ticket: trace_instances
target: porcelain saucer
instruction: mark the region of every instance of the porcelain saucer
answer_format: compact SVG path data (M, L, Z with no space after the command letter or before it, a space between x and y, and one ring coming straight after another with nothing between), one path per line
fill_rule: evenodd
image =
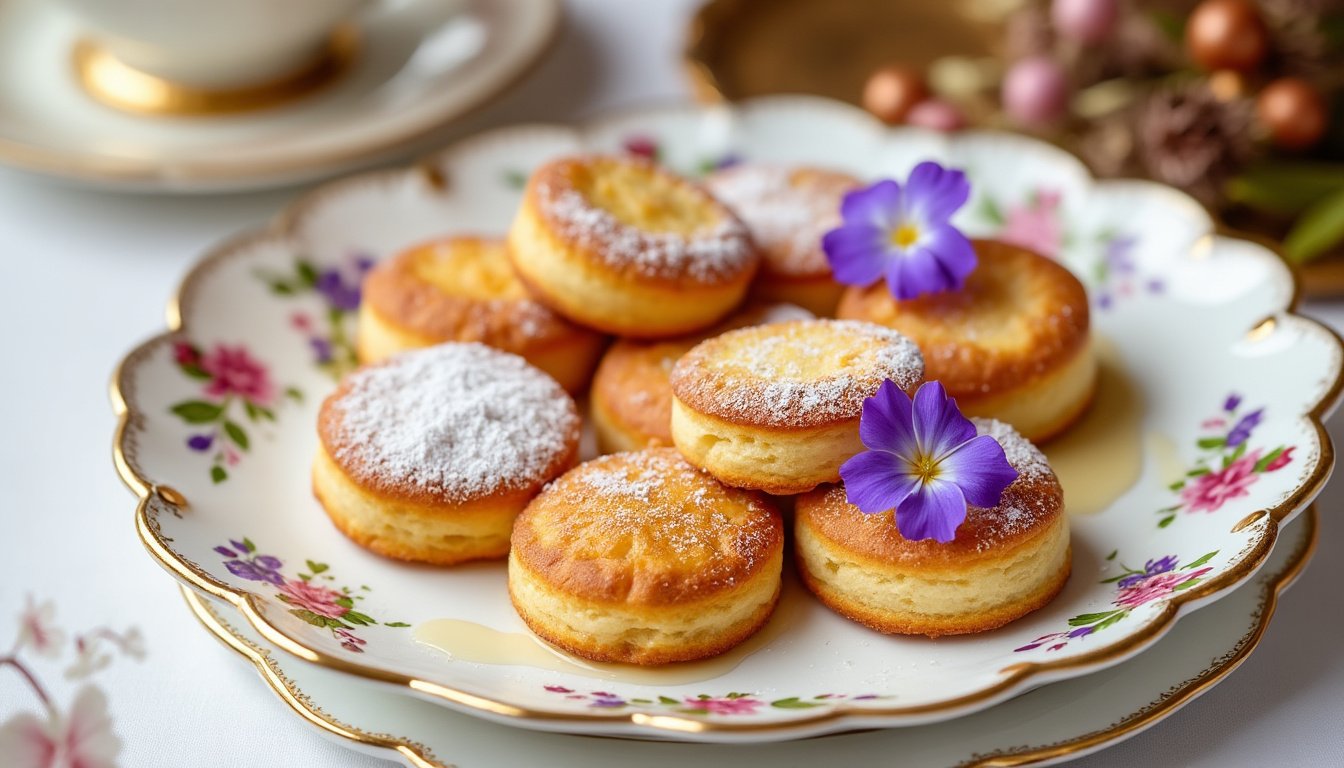
M777 744L756 744L749 750L721 745L691 745L574 737L512 729L464 716L381 686L299 661L267 644L234 610L183 589L191 609L207 630L254 665L265 684L300 718L320 734L345 747L419 768L476 768L493 765L583 765L592 768L680 766L692 761L743 768L770 768L787 765L821 765L841 753L853 764L889 765L896 754L905 768L957 765L962 768L1056 764L1123 742L1166 718L1225 678L1252 653L1272 616L1278 597L1305 568L1316 542L1317 520L1314 508L1284 529L1280 543L1259 575L1221 601L1183 622L1151 652L1086 678L1046 686L987 711L949 722Z
M325 88L282 106L232 115L173 117L130 114L99 103L80 88L71 54L81 34L78 22L57 4L35 0L0 1L0 162L22 169L95 186L146 191L211 192L261 188L301 182L361 166L388 155L476 108L517 82L543 54L556 34L561 14L559 0L393 0L375 4L355 21L359 51L347 70Z

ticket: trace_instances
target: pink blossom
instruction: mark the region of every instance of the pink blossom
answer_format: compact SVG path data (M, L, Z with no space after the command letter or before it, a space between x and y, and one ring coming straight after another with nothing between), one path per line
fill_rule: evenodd
M1202 429L1218 429L1227 426L1227 421L1222 418L1217 417L1213 418L1207 419L1200 424Z
M233 448L225 448L225 461L230 466L235 466L241 461L241 456Z
M279 588L280 592L288 598L291 604L321 616L332 618L339 618L345 615L349 609L336 603L345 596L327 587L300 580L285 581Z
M180 365L196 365L199 361L199 355L196 349L190 344L186 342L175 342L173 346L175 361Z
M84 686L78 692L67 716L53 711L45 722L31 713L21 713L0 726L0 753L12 768L113 768L121 743L112 731L112 723L107 711L107 700L101 691L93 686Z
M1290 463L1292 459L1291 455L1294 449L1292 446L1286 448L1276 457L1271 460L1265 467L1265 471L1270 472L1280 469Z
M290 324L297 330L306 332L312 328L312 319L306 312L294 312L290 317Z
M30 594L20 618L18 643L21 648L26 646L31 648L39 655L52 658L56 657L65 638L64 632L54 625L55 605L50 600L37 605Z
M1199 579L1213 569L1207 567L1191 572L1167 572L1154 575L1136 582L1124 589L1120 590L1113 603L1121 608L1133 609L1171 595L1182 584Z
M747 697L726 698L694 698L688 697L684 699L686 706L698 709L703 709L712 714L724 715L747 714L754 714L757 708L764 703L760 700Z
M1058 211L1061 199L1059 192L1040 190L1027 205L1011 206L1007 212L1005 225L998 235L1000 239L1038 252L1052 258L1057 256L1063 239L1062 225Z
M265 366L253 358L243 346L230 347L220 343L200 361L200 367L213 377L206 387L206 394L218 398L235 394L256 405L269 405L275 399L276 391Z
M1248 489L1256 480L1255 465L1262 451L1256 450L1245 455L1225 468L1199 476L1189 483L1181 492L1181 498L1189 511L1195 512L1199 511L1214 512L1229 500L1248 495Z

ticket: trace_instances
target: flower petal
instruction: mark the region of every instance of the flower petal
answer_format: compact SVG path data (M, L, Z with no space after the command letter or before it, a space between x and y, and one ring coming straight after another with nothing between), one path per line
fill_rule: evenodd
M25 712L21 712L0 724L0 754L4 755L9 764L23 768L41 768L54 765L58 750L56 735L51 732L59 727L59 716L56 720L44 722L32 714Z
M940 477L957 485L962 491L967 502L978 507L989 509L998 505L1003 492L1018 476L1017 470L1011 466L1000 443L988 435L979 435L959 445L943 458L940 464Z
M883 241L884 231L868 225L847 225L826 232L822 239L822 246L836 281L848 285L869 286L880 277L889 259L887 249Z
M948 169L934 162L927 161L919 164L912 170L906 185L904 200L906 214L920 223L923 228L934 228L942 226L959 209L966 203L970 193L970 186L962 170Z
M896 507L906 499L919 486L919 479L905 471L909 464L895 455L882 451L864 451L855 455L841 465L840 474L844 482L848 501L865 513L880 513Z
M86 684L76 695L66 723L65 741L70 751L68 755L71 765L87 768L115 768L115 758L121 747L120 739L112 732L112 722L107 710L107 699L98 687Z
M902 456L913 456L917 448L912 419L912 402L908 395L889 379L884 381L875 394L864 401L859 428L860 439L869 450L885 451Z
M978 263L977 255L970 241L956 228L949 226L942 226L927 231L921 239L920 245L931 254L951 282L950 290L959 289Z
M955 484L936 478L908 496L898 505L895 518L898 530L905 539L913 541L931 538L944 543L951 541L955 536L956 529L966 517L967 509L962 491Z
M949 398L941 383L936 380L922 384L913 399L913 417L915 434L921 452L936 459L940 459L976 436L976 430L973 424L962 416L953 399Z
M890 260L886 269L886 277L889 288L894 297L900 300L912 299L927 293L937 293L957 286L932 254L920 246L916 246L904 254Z
M899 216L903 197L901 185L896 181L887 179L880 181L870 186L850 192L843 197L841 204L841 216L846 226L855 225L869 226L884 232L893 228Z

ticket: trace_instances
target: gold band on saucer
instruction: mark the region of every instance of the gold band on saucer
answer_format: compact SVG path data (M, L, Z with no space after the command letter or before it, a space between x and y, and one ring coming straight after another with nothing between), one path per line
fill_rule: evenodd
M354 25L345 24L333 32L321 53L309 64L294 72L262 83L234 88L208 88L183 84L130 67L92 40L85 38L76 42L73 51L73 61L76 77L84 91L99 102L126 112L151 115L200 116L236 113L276 106L302 98L328 85L349 69L358 51L358 36Z

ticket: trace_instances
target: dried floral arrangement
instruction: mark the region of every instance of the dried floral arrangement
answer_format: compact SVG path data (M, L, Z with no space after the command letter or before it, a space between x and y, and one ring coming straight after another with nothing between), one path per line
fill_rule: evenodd
M864 91L864 105L883 120L949 130L971 123L1021 129L1057 142L1081 156L1098 175L1148 177L1187 191L1232 225L1282 240L1285 256L1301 265L1344 248L1344 0L971 0L963 11L1002 30L1000 44L993 60L951 59L935 63L926 73L896 64L873 72Z

